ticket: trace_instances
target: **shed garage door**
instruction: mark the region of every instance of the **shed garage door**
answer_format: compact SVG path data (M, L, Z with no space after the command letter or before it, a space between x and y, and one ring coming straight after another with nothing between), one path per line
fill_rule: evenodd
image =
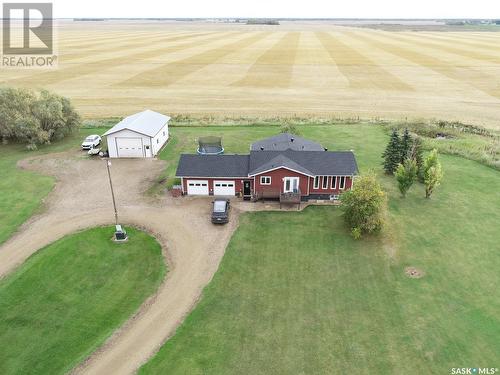
M224 181L220 180L222 181L214 181L214 195L223 196L234 196L235 194L235 181Z
M208 184L208 180L187 180L187 191L188 195L208 195L209 193Z
M117 137L116 139L115 137L117 149L117 157L144 157L143 151L142 140L141 138L121 138Z

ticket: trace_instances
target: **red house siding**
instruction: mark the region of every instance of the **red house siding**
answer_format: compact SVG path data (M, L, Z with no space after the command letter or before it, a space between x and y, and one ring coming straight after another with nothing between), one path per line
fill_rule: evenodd
M299 177L299 186L302 196L307 196L313 194L319 194L326 195L339 194L346 190L349 190L352 186L352 178L349 176L345 176L345 189L339 189L339 182L340 176L337 176L337 181L335 190L331 188L331 176L328 176L328 189L322 189L322 177L320 177L320 184L318 189L314 189L314 178L306 175L283 168L279 168L270 172L265 172L255 176L255 187L254 184L254 178L213 178L183 177L183 192L187 194L187 180L208 180L209 195L213 195L214 187L214 181L234 181L236 194L243 194L243 181L248 180L251 185L251 191L257 193L261 193L265 191L270 192L282 193L284 190L284 183L283 179L286 177ZM260 178L262 176L267 176L271 177L271 185L262 185Z
M302 196L307 196L308 194L309 176L283 168L280 168L269 172L265 172L255 176L255 192L260 193L266 190L269 191L276 191L280 193L284 192L284 183L283 179L286 177L299 177L299 186ZM267 176L271 177L271 185L265 185L261 184L260 176Z
M339 194L344 191L349 190L352 186L352 178L349 176L345 176L345 185L344 189L339 189L340 179L341 176L337 176L336 186L334 190L331 187L331 181L332 176L326 176L328 179L328 189L322 189L323 176L320 176L320 182L318 190L314 188L314 178L310 178L310 194Z

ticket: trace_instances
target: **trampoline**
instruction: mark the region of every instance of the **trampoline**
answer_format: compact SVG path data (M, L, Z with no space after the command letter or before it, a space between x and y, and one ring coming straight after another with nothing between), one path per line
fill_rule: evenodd
M203 155L218 155L224 153L224 149L222 146L222 137L212 136L207 136L205 137L201 137L197 140L199 145L197 150L198 154Z

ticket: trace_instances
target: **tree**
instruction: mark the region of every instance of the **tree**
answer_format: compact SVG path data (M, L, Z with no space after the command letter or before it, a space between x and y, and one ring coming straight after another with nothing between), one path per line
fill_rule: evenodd
M400 143L400 163L403 164L406 159L410 157L411 149L413 144L413 140L408 130L408 128L405 128L403 135L401 138Z
M19 138L19 133L18 129L29 116L31 107L31 103L35 100L35 98L32 92L27 90L19 90L11 88L2 88L0 91L0 136L4 144L9 140Z
M296 135L300 135L300 132L296 126L287 121L281 125L280 130L281 133L288 133Z
M420 182L424 182L423 173L423 153L422 142L421 138L417 136L413 140L412 146L410 154L410 158L414 160L416 164L417 168L417 176Z
M415 160L411 159L406 159L403 164L399 164L396 170L395 174L398 184L399 189L403 197L405 197L407 192L413 184L417 176L417 166Z
M380 231L383 224L383 216L385 205L385 195L373 172L356 179L352 189L346 192L341 195L342 208L344 212L344 220L349 227L354 238L359 238L362 234L366 234Z
M9 140L17 142L27 143L28 148L32 149L36 149L37 145L48 143L63 138L77 128L80 121L80 117L73 107L68 99L44 90L37 92L25 89L3 88L0 91L0 136L4 144Z
M398 133L396 129L393 129L389 142L382 156L384 159L383 166L386 174L393 175L398 165L401 161L401 157L400 138Z
M438 158L438 152L434 148L424 161L424 181L426 194L426 198L430 198L435 188L439 186L441 182L443 175L441 164Z

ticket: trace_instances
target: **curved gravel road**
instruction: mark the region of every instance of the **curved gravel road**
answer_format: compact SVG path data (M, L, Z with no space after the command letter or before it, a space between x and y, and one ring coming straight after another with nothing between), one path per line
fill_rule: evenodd
M237 225L238 209L233 209L231 223L224 226L214 226L209 222L210 198L169 198L154 199L143 195L164 169L164 162L156 160L124 160L113 160L111 170L121 224L139 226L153 234L162 245L163 253L169 269L166 279L155 294L144 303L136 314L122 327L110 337L104 345L72 372L80 374L126 374L133 373L154 354L174 332L199 299L203 289L211 279L218 267L229 239ZM18 232L0 247L0 277L4 276L26 260L32 254L41 248L70 233L90 227L114 223L110 192L104 160L89 160L74 151L21 161L19 167L55 176L57 180L56 187L45 200L42 212L34 216L21 227Z

